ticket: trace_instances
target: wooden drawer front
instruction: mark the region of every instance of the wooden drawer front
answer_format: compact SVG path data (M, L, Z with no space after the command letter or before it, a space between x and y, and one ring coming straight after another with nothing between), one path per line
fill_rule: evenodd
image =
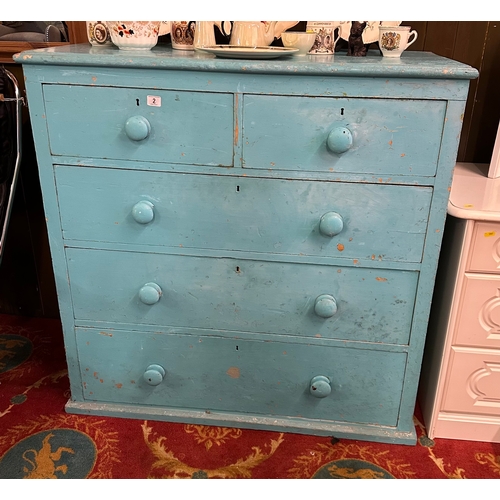
M474 231L471 256L469 263L469 270L473 272L485 272L500 273L500 223L490 222L476 222L474 225Z
M408 344L418 272L381 270L231 259L182 256L67 248L67 254L75 318L80 323L87 320L125 323L253 332L264 332L298 336L336 338L352 340ZM152 284L141 292L146 283L153 283L161 289L161 295L157 302L150 305L141 302L141 293L152 294L155 301L158 297ZM316 301L323 294L334 298L321 301L319 313L333 315L329 317L318 316Z
M244 118L243 138L244 166L250 168L365 173L395 175L411 175L434 176L436 169L446 106L444 101L420 101L381 99L316 98L308 97L262 96L245 95L244 100ZM352 136L352 146L346 150L348 142L349 132ZM327 146L327 142L333 147L334 152Z
M464 285L459 312L456 335L454 345L477 346L491 348L500 348L500 276L496 279L486 275L480 275L466 274L464 278Z
M152 89L91 87L63 85L44 85L44 91L50 146L53 155L63 155L115 159L231 166L233 162L233 94L171 91ZM147 105L150 95L161 101L161 106ZM149 122L150 130L146 139L139 139L148 131L144 120Z
M76 333L85 398L89 400L183 408L190 408L308 418L395 426L397 422L407 354L311 345L254 341L156 333L152 334L113 330L77 329ZM313 397L310 392L310 380L319 375L330 379L331 394L321 398ZM153 370L148 373L157 386L147 384L143 375L153 363L165 369L164 379Z
M63 232L65 239L101 241L175 247L254 251L285 254L417 262L421 260L432 190L428 188L358 184L348 184L183 174L173 173L57 166L56 177ZM326 236L319 231L322 215L337 212L343 218L343 229L336 236ZM154 219L148 223L138 223L134 218L134 206L143 200L151 200Z
M475 350L471 352L454 348L452 350L451 368L448 374L443 407L443 411L474 413L500 415L500 352Z

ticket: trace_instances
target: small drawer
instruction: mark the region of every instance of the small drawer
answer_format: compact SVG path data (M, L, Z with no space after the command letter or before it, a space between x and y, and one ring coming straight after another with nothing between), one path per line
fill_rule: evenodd
M56 166L55 171L63 234L65 240L84 240L184 248L218 249L291 255L335 257L353 260L357 259L411 262L421 262L432 189L420 187L269 179L94 168Z
M475 222L474 226L474 230L471 255L469 263L468 270L472 272L500 273L500 223L494 222Z
M226 93L211 93L149 89L60 85L43 85L50 149L53 155L59 155L140 161L229 166L233 165L233 95Z
M243 148L244 168L316 171L339 173L343 172L382 175L408 175L435 176L446 109L446 102L425 100L365 99L246 95L244 99L243 124Z
M444 411L474 414L500 415L500 352L475 350L470 352L457 348L452 348L451 367L447 375L446 390L444 397L443 407Z
M89 400L165 407L281 416L393 426L397 426L406 360L406 353L295 344L156 333L147 334L127 331L82 329L77 328L76 333L79 360L85 399Z
M199 328L216 332L220 330L271 333L287 336L317 337L392 344L408 344L418 277L418 272L258 261L238 259L199 257L69 248L66 250L75 319L78 325L88 321L103 321L129 324Z
M496 278L486 275L465 274L463 289L458 310L457 328L453 343L456 345L471 346L500 349L500 275Z

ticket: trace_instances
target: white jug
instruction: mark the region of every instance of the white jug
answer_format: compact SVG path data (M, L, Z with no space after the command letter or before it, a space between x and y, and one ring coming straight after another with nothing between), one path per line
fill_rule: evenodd
M222 33L226 35L230 33L231 29L231 24L227 21L222 22L218 21L196 21L195 30L194 41L194 45L195 49L198 48L212 46L216 45L214 27L217 26ZM225 31L227 27L228 31Z

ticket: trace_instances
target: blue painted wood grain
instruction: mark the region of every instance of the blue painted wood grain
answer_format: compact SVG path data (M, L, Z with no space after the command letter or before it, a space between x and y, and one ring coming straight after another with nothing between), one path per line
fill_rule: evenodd
M113 88L93 86L81 86L43 85L44 96L51 151L53 155L67 155L161 162L171 162L231 166L233 161L233 94L174 91L163 91L156 89ZM131 140L126 133L125 126L129 118L139 116L150 122L151 132L144 140ZM148 105L148 94L161 102L161 106ZM207 126L207 117L217 123L217 127Z
M243 115L243 145L244 167L251 168L290 170L320 170L336 172L371 173L385 175L434 175L437 167L446 103L442 101L292 97L284 96L251 96L244 96ZM338 128L349 130L353 137L351 148L342 153L333 152L327 146L328 136Z
M305 419L363 423L396 427L399 412L399 395L404 377L406 354L288 343L273 343L183 335L153 334L139 335L135 332L77 328L77 334L85 396L88 400L196 409L280 416L300 417ZM309 381L318 374L331 378L332 392L328 398L318 399L310 396ZM142 378L146 369L151 363L160 364L166 372L163 382L156 386L149 386Z
M392 270L375 270L341 267L231 259L180 256L67 248L70 281L75 317L79 321L88 320L185 327L225 330L277 333L283 335L332 338L350 340L406 344L409 338L418 273ZM329 319L319 318L314 312L315 299L322 294L331 294L337 299L338 313ZM143 304L139 297L140 289L148 282L155 282L163 290L160 300L152 306Z
M61 215L62 228L65 239L117 242L170 247L220 249L306 256L336 257L353 260L358 259L411 262L420 262L427 227L428 205L432 195L431 188L401 186L269 179L112 170L112 169L56 166L55 172ZM319 230L320 217L331 211L339 212L344 222L342 231L334 237L323 236ZM152 202L154 217L149 224L139 224L132 216L133 207L142 200Z

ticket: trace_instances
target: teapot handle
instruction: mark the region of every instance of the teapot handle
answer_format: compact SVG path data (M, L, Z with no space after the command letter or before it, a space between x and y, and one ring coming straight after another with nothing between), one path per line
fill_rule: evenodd
M232 26L231 22L229 21L225 21L219 22L221 21L215 21L214 23L219 29L224 36L229 37L231 32Z

